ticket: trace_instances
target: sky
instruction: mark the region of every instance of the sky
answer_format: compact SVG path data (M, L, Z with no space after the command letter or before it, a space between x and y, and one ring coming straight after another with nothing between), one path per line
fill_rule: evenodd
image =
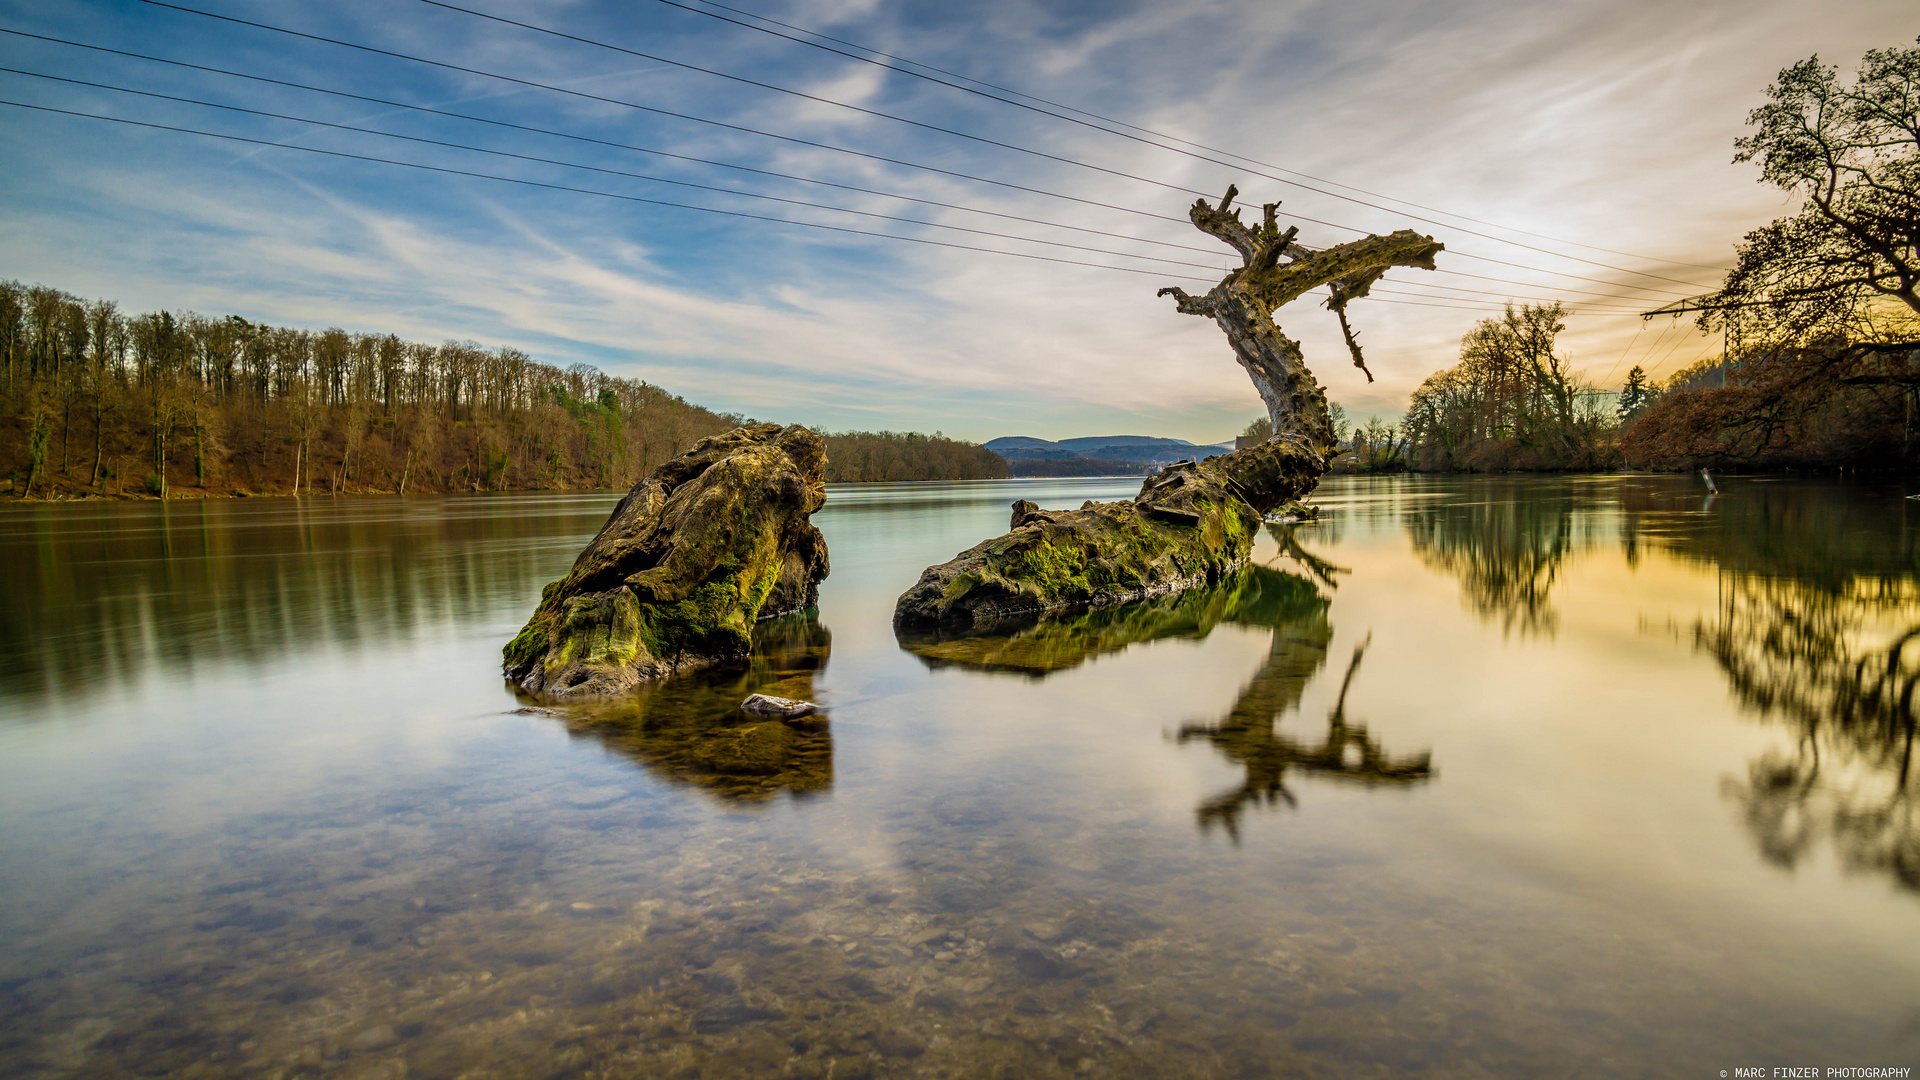
M1732 149L1778 69L1814 54L1850 73L1865 49L1911 43L1920 27L1911 2L1275 2L1130 3L879 0L446 0L207 0L40 3L0 0L0 227L0 276L118 301L124 311L169 310L518 348L543 361L638 377L720 411L838 430L937 430L964 439L1140 434L1219 442L1263 412L1219 329L1154 294L1167 284L1202 293L1237 260L1186 221L1186 207L1235 183L1251 210L1270 200L1314 247L1409 227L1445 242L1437 272L1397 269L1350 312L1377 382L1352 367L1332 315L1307 296L1275 316L1349 415L1395 417L1423 378L1456 362L1461 335L1509 301L1567 303L1563 350L1592 384L1615 389L1636 363L1662 377L1720 348L1687 323L1634 315L1714 285L1743 233L1795 208Z

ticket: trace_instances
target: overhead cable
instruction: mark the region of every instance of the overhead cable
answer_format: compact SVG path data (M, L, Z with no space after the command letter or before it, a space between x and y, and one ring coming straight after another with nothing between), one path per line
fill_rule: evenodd
M1157 277L1199 281L1215 279L1140 268L1124 267L927 239L671 201L433 165L325 149L86 112L0 99L0 104L47 113L112 122L119 124L380 164L390 165L441 174L461 176L542 189L577 193L641 204L698 211L713 214L847 234L877 237L931 246L1004 255L1025 259L1097 268Z
M787 204L907 224L965 232L990 237L1209 270L1217 269L1211 264L1091 247L897 216L784 197L487 148L429 138L162 93L0 66L1 72L226 111L526 161ZM1471 294L1467 296L1443 296L1377 287L1375 292L1429 299L1471 301L1476 298L1539 300L1552 303L1554 298L1528 297L1421 282L1402 283ZM1589 314L1637 313L1588 310Z
M189 7L160 0L139 0L152 6L418 63L630 108L784 141L847 154L934 173L1169 221L1183 220L1165 215L916 163L827 143L790 136L609 97L579 91L428 58ZM1662 293L1678 297L1686 295L1655 287L1635 285L1555 271L1457 251L1453 253L1459 257L1643 292ZM1190 194L1206 196L1198 190L1146 179L1066 159L1058 159ZM1288 212L1289 219L1365 234L1367 230ZM615 51L631 51L595 42ZM1050 156L1038 151L1025 151L1043 156ZM481 15L509 23L500 17Z
M0 66L0 72L20 75L209 108L435 146L706 191L854 215L876 219L1089 252L1211 270L1214 265L1047 240L854 209L839 206L614 169L412 135L243 107Z
M1114 176L1206 198L1210 193L1072 158L814 94L590 38L440 0L416 0L427 5L661 63L928 130ZM1255 169L1248 169L1265 178L1328 197L1406 217L1416 221L1562 259L1700 289L1707 287L1670 277L1562 253L1408 213ZM1138 136L1052 113L1048 114L1236 171L1247 167ZM142 0L155 6L176 7L161 0Z
M291 81L107 47L0 27L0 33L34 39L104 53L436 116L440 116L715 167L932 206L1206 254L1218 254L1218 247L1205 248L1036 218L733 163L474 115L429 107Z
M1008 256L1030 260L1130 273L1165 279L1211 282L1213 278L997 249L718 208L494 174L315 147L15 101L0 98L1 105L66 116L104 121L134 127L210 138L269 148L290 150L348 160L389 165L439 174L480 179L539 189L576 193L626 202L693 211L851 235L868 236L942 248ZM1381 304L1443 308L1452 310L1485 311L1485 306L1371 298Z
M790 143L835 152L912 169L1166 221L1185 223L1185 219L923 164L833 144L786 135L742 125L512 76L231 16L209 12L154 0L139 0L152 5L337 46L597 102L614 105Z
M1089 118L1236 159L1246 163L1455 218L1557 243L1653 262L1725 272L1727 268L1681 260L1664 259L1543 234L1407 200L1306 173L1054 101L842 39L707 0L702 0L709 6L870 53L897 63L889 64L713 12L676 0L655 0L660 3L917 78L1108 133L1160 145L1071 116L1064 115L896 65L908 64Z

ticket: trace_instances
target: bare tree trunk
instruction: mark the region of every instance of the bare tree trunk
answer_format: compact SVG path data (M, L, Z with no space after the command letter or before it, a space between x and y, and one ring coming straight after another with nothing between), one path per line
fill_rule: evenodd
M95 456L89 486L98 489L100 482L103 457L103 441L102 436L103 420L100 409L96 405L95 442Z
M1324 392L1306 366L1298 343L1286 337L1272 320L1274 311L1316 287L1329 285L1332 295L1326 305L1338 314L1355 365L1366 371L1357 339L1345 322L1345 304L1363 296L1391 266L1430 268L1444 245L1406 229L1384 236L1376 235L1316 252L1293 244L1297 228L1280 231L1275 222L1277 203L1265 204L1263 224L1249 229L1229 207L1239 190L1231 185L1217 207L1198 199L1188 214L1196 227L1241 252L1244 262L1203 297L1195 297L1178 288L1162 288L1159 295L1174 295L1181 313L1210 317L1222 329L1267 406L1275 438L1299 439L1324 456L1336 446Z
M154 433L154 448L156 465L157 493L158 497L164 500L168 497L168 489L166 473L167 438L156 422Z

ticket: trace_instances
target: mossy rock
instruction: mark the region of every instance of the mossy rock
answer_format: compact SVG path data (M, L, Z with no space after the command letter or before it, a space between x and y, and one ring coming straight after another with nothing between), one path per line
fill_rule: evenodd
M1040 614L1105 607L1218 583L1245 563L1265 513L1309 494L1325 470L1325 460L1299 441L1281 438L1199 462L1180 462L1145 480L1139 495L1129 502L1088 503L1076 511L1042 511L1017 503L1011 531L931 568L896 602L895 627L982 626Z
M623 499L565 577L549 584L529 622L503 650L505 675L527 693L552 698L606 697L622 693L642 682L709 664L742 660L750 653L755 622L812 606L829 568L826 544L808 518L824 504L825 449L821 435L807 429L762 423L707 438L653 471Z

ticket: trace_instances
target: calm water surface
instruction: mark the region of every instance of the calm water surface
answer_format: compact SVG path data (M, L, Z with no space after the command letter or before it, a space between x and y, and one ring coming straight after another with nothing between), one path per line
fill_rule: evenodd
M1138 607L1021 627L994 639L895 640L890 605L923 568L1004 529L1015 497L1057 508L1130 495L1138 481L1076 480L836 487L816 520L833 552L817 615L765 624L755 665L669 684L628 702L562 714L517 700L498 678L499 649L606 516L612 496L386 498L6 507L0 525L0 1075L471 1077L630 1076L1700 1076L1742 1066L1920 1066L1920 763L1911 763L1920 607L1920 505L1895 488L1731 479L1710 502L1694 480L1647 478L1332 480L1320 491L1327 520L1263 536L1253 568L1217 589ZM755 689L815 699L831 710L824 726L750 722L733 707Z

